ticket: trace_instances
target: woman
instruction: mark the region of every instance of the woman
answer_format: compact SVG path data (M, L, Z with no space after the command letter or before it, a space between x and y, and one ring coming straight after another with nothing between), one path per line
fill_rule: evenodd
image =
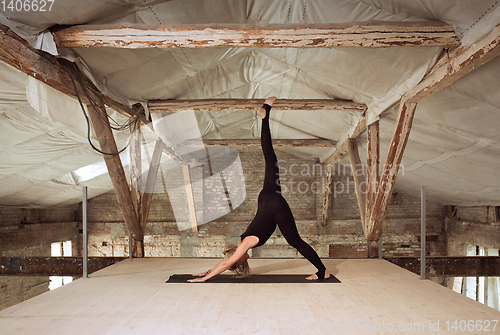
M277 225L287 242L296 249L318 269L317 273L306 278L310 280L321 280L331 277L317 254L312 247L300 238L294 218L286 200L282 197L279 179L279 169L276 155L273 149L269 125L270 109L277 97L268 97L260 111L262 117L261 144L265 160L265 173L264 186L258 197L258 209L254 219L245 232L241 235L241 239L237 246L224 251L226 258L222 260L213 268L203 273L194 274L197 278L188 281L191 282L203 282L229 269L233 270L240 269L240 276L248 276L248 250L263 245L273 233Z

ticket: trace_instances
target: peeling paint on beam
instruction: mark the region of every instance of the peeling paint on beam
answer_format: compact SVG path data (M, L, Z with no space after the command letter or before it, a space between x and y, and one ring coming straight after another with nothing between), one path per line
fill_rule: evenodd
M201 140L195 139L197 140L189 140L181 144L181 146L192 147L215 146L246 147L260 147L261 145L260 139L205 139ZM322 139L273 139L273 146L280 147L335 147L336 141L332 140Z
M57 46L62 48L77 47L106 47L129 48L213 48L220 47L307 48L359 47L372 48L408 46L445 47L456 46L460 44L451 26L443 22L435 21L391 22L379 21L330 24L232 24L210 25L205 24L189 25L125 25L121 26L101 25L75 26L67 28L61 27L52 31Z
M257 111L263 103L265 99L193 99L191 100L162 100L150 101L148 106L151 113L160 112L176 112L190 110L201 112L215 112L225 110L248 111ZM366 105L347 100L333 99L278 99L273 105L273 110L290 110L309 111L324 110L349 111L359 113L363 113L368 109Z
M475 43L468 47L458 47L451 52L448 57L440 60L430 74L423 79L419 84L405 94L402 98L402 103L417 103L437 92L449 86L453 83L479 67L500 55L500 26L496 26L491 32Z

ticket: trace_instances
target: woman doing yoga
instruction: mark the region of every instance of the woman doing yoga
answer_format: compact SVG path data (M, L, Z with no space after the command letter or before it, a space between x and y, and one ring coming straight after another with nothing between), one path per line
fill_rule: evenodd
M243 276L248 276L249 272L247 262L249 249L261 246L268 240L278 226L286 241L297 250L318 269L317 273L306 278L310 280L315 280L329 278L330 275L319 257L312 247L300 238L290 207L281 194L281 189L279 181L279 169L277 159L272 144L269 121L271 106L277 97L268 97L260 111L262 117L261 144L265 160L265 171L264 186L258 197L258 209L255 217L245 232L241 235L241 239L237 246L233 246L225 249L226 258L222 260L213 268L205 272L193 275L199 277L188 281L193 282L203 282L229 269L233 270Z

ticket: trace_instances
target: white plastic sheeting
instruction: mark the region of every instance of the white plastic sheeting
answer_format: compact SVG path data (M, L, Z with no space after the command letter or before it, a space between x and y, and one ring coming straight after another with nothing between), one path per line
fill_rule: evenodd
M377 119L378 115L398 101L400 96L419 82L440 52L439 48L402 47L381 49L339 48L333 49L274 49L240 48L202 49L144 49L136 50L105 48L58 50L60 54L76 60L104 92L122 101L145 102L151 99L262 98L272 95L292 99L335 98L347 99L368 105L369 122ZM195 1L84 0L55 1L50 13L0 12L0 23L6 24L36 47L55 53L53 42L44 30L56 24L142 23L153 24L242 23L328 23L376 20L396 21L415 20L441 20L451 24L464 44L468 45L480 38L500 22L499 1L399 0L327 0L271 1L255 0ZM497 126L500 104L498 96L500 62L495 60L470 74L447 89L420 103L417 109L414 126L404 158L405 175L398 179L396 187L412 194L426 184L429 198L448 204L499 204L499 179L494 172L499 164ZM88 147L81 111L75 103L0 63L1 152L0 175L0 203L12 205L43 206L79 202L79 187L66 174L101 158ZM340 141L348 137L361 115L337 111L273 111L271 124L273 136L277 138L325 138ZM259 119L256 113L234 110L196 114L202 138L250 138L259 136ZM302 157L326 159L335 149L315 148L289 148L283 149ZM90 196L112 189L107 175L87 181ZM382 153L393 133L395 110L381 122ZM34 197L37 188L47 190L46 197ZM118 135L118 147L124 146L127 134ZM31 103L39 113L26 102L29 95Z
M93 164L102 160L102 156L89 147L86 135L87 126L79 105L76 101L42 84L35 82L26 75L1 62L0 71L2 75L0 86L0 203L4 205L12 205L28 207L44 207L77 203L81 201L81 186L89 183L90 197L108 192L112 187L109 176L97 183L93 180L78 185L71 176L72 172L83 166ZM116 136L119 147L125 145L127 136L117 133Z

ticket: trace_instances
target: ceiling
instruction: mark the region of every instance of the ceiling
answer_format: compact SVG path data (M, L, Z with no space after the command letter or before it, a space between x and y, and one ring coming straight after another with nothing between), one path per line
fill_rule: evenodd
M81 68L86 67L95 84L115 99L127 104L162 99L257 98L276 96L280 99L344 99L366 104L368 120L375 120L384 112L380 122L381 160L382 165L393 131L400 97L419 82L443 50L435 47L351 48L316 48L304 49L282 48L146 49L94 48L57 49L46 30L56 25L142 23L147 24L254 23L336 23L374 20L389 21L415 21L440 20L451 24L464 45L468 45L481 38L500 22L499 2L465 0L452 4L446 0L425 0L263 1L177 1L67 0L55 3L47 13L0 11L0 21L38 48L77 61ZM418 195L421 186L427 186L428 198L441 204L460 205L500 205L500 179L497 174L500 158L500 147L497 127L500 123L500 59L495 59L418 104L410 137L402 162L403 170L396 183L396 191ZM106 173L82 182L73 171L102 161L101 156L90 147L87 140L87 126L78 102L52 89L4 63L0 63L0 154L0 204L28 207L61 206L81 202L81 185L88 185L90 198L114 189ZM341 141L350 135L362 116L357 112L334 111L276 111L272 112L272 137L285 139L317 138ZM259 138L259 119L256 112L233 110L196 114L201 137L207 139ZM309 148L279 148L300 157L324 161L334 153L334 148ZM129 134L128 130L115 132L118 148L126 145ZM366 158L366 137L363 133L358 139L362 161ZM116 113L112 117L120 124L127 120ZM339 163L349 163L346 156Z

